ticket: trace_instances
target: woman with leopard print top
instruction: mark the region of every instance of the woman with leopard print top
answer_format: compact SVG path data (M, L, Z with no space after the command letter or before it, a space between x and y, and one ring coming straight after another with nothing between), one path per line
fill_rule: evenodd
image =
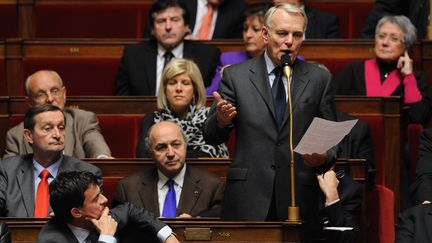
M202 128L209 112L209 108L205 107L206 101L206 96L202 76L196 64L192 60L178 58L180 59L174 59L167 64L163 71L157 98L157 105L159 110L145 116L141 124L141 128L138 143L136 149L136 158L145 158L150 157L149 152L145 150L145 141L149 128L154 124L163 120L170 120L176 122L181 128L186 136L188 146L187 151L187 157L191 158L196 157L201 157L228 158L228 151L225 144L214 146L205 143L202 132Z

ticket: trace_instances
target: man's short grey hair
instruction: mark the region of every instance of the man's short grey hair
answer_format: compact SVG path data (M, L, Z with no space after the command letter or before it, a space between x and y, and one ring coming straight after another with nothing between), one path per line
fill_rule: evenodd
M148 131L146 136L145 139L145 148L144 148L148 153L152 155L153 154L152 145L153 145L151 140L150 137L152 131L154 126L156 123L152 125ZM185 134L179 125L173 121L170 121L166 120L162 122L169 122L173 124L177 127L181 134L184 142L186 145L187 147L187 138Z
M404 45L407 50L410 50L414 44L417 38L417 31L415 27L407 17L403 15L399 15L395 16L385 16L378 21L375 31L375 35L377 35L381 27L386 23L391 23L397 25L402 31L404 33L403 42Z
M307 17L304 11L301 9L291 4L285 3L280 3L282 4L278 4L270 8L266 13L264 17L264 26L269 30L271 30L270 22L272 17L276 10L281 9L288 13L294 14L298 14L302 16L303 17L305 22L303 31L305 32L308 21Z
M30 91L29 84L33 76L36 72L27 77L26 82L25 80L25 85L26 95L29 96L30 96ZM61 86L63 86L63 82L61 77L60 76L56 71L50 70L39 70L41 71L45 71L49 72L53 75L57 77L60 82ZM39 72L38 70L37 72Z

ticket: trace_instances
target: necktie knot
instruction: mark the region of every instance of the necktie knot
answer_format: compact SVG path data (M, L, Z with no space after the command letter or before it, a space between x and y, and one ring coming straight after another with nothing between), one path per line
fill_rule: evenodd
M46 179L50 176L50 172L49 171L45 169L45 170L42 171L39 176L42 180Z
M173 53L169 51L167 51L163 56L165 60L164 61L164 68L174 57Z

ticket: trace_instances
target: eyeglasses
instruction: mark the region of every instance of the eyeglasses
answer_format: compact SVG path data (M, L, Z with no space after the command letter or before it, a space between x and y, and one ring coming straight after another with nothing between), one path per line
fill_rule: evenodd
M376 36L376 40L377 39L381 41L385 40L388 36L390 41L391 42L396 44L399 43L404 43L403 39L393 35L381 34L377 34Z
M56 97L56 98L62 95L63 94L63 90L64 89L55 87L53 88L47 92L41 91L37 93L37 94L33 96L35 100L39 101L43 101L46 100L49 96L50 94L52 97Z

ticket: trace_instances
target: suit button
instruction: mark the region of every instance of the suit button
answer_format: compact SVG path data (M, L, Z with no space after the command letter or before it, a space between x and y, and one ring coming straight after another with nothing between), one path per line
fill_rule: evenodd
M278 147L282 145L282 144L283 143L279 142L275 145Z
M271 168L274 169L277 167L275 165L271 165Z

